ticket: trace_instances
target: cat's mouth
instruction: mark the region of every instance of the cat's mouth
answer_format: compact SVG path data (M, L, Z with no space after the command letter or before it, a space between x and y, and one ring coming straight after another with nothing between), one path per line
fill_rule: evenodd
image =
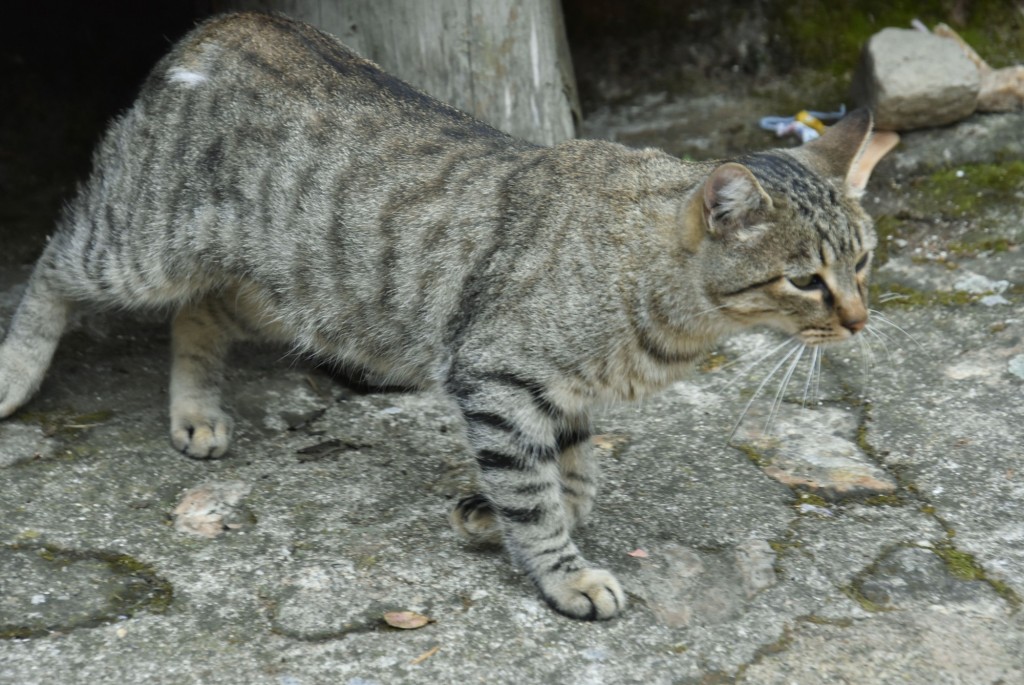
M814 346L844 342L854 337L855 333L843 327L835 328L809 328L802 330L798 333L798 337L805 345Z

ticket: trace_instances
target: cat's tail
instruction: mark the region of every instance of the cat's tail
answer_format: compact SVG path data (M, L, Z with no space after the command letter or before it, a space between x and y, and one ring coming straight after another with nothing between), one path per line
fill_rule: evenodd
M51 243L39 261L30 279L25 293L17 309L6 337L0 347L0 418L8 416L29 399L41 384L66 325L70 304L54 274L56 247Z

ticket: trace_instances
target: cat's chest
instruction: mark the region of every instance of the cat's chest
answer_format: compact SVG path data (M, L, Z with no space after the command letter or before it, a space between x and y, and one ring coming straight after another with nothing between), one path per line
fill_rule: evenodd
M592 359L582 366L583 371L565 378L558 393L566 404L578 405L581 409L589 405L634 402L662 391L668 386L691 375L704 354L683 357L671 361L651 358L636 347L624 346L608 355Z

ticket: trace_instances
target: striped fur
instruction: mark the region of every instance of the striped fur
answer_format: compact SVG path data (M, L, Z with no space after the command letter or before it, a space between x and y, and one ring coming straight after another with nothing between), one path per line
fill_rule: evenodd
M9 415L37 389L51 360L72 302L88 301L119 308L163 308L174 313L170 414L173 446L192 457L220 457L230 445L231 419L221 408L219 387L225 352L234 340L268 337L361 369L381 382L446 389L464 413L467 440L477 459L481 492L456 506L452 523L468 537L503 542L555 609L576 618L602 619L621 612L626 598L614 576L585 562L569 534L592 510L598 476L591 454L589 409L600 403L638 398L680 378L721 336L750 325L766 324L822 342L850 336L863 299L866 270L853 267L874 244L872 228L841 177L862 149L871 122L856 117L807 153L769 152L729 164L685 163L654 150L632 150L605 142L571 141L550 149L515 140L412 89L308 26L277 17L239 13L209 20L184 39L154 68L134 106L113 123L95 155L94 166L38 263L0 351L0 416ZM796 288L790 279L821 273L823 288Z

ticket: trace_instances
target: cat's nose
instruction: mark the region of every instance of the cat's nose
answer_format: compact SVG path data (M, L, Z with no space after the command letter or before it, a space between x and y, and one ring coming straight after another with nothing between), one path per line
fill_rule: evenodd
M837 317L841 325L848 330L851 334L855 334L865 328L868 318L868 312L866 306L860 301L851 299L840 301L836 310Z
M861 330L866 326L867 321L866 317L850 320L844 320L841 322L843 326L853 334L855 334Z

